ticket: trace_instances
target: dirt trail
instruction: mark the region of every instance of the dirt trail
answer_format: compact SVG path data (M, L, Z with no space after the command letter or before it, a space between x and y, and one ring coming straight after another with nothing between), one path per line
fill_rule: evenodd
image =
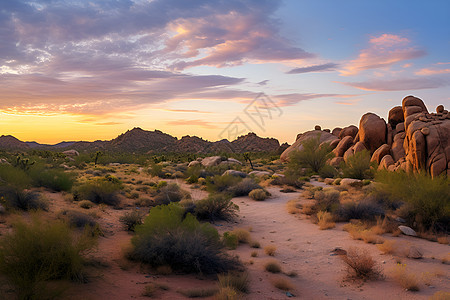
M346 273L345 268L339 256L334 256L329 252L338 246L347 249L351 246L367 249L383 269L385 275L396 263L396 259L391 255L380 255L380 251L373 245L351 239L348 233L342 230L342 224L331 230L321 230L303 215L294 215L287 213L286 204L289 200L300 198L300 193L280 193L278 188L272 187L268 189L272 194L271 198L260 202L252 200L248 197L234 198L234 202L240 206L239 220L237 225L223 223L219 227L221 231L230 230L234 227L252 227L252 238L260 242L262 247L271 244L275 245L277 249L274 259L278 260L282 266L284 272L295 271L299 274L294 279L283 275L278 275L290 279L297 289L291 293L303 299L426 299L437 291L449 289L449 274L448 266L442 264L438 258L444 257L449 250L449 246L404 236L393 238L397 241L413 244L424 250L424 259L414 260L403 258L401 262L407 264L420 275L424 272L439 272L441 276L433 279L431 288L421 284L421 291L416 293L405 291L388 277L384 280L358 284L346 282L342 280ZM242 244L235 252L247 265L251 275L251 293L247 299L284 299L288 298L285 293L273 287L270 281L275 275L264 271L264 264L272 258L264 253L263 249L254 249ZM250 257L253 250L258 250L258 257ZM322 183L312 182L316 185L323 185ZM248 263L253 260L253 264Z

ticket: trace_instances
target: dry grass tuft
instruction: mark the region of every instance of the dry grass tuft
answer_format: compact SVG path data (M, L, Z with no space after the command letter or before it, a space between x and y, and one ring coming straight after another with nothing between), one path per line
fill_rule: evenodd
M220 289L212 287L214 288L195 288L184 290L178 290L177 292L181 294L186 297L191 298L201 298L210 297L218 293Z
M224 275L220 275L218 276L219 284L220 289L227 288L231 288L235 291L241 292L244 293L248 293L249 291L249 281L250 283L249 273L245 272L241 273L229 273Z
M251 257L257 257L258 256L258 252L256 251L252 251L251 253Z
M418 291L420 290L419 285L419 281L416 275L412 273L410 273L407 269L406 264L397 264L394 268L392 274L393 272L393 277L396 282L402 287L407 290L412 291Z
M445 245L449 244L449 240L448 236L442 236L437 238L437 242L440 244L444 244Z
M271 256L275 256L276 248L277 250L276 246L272 245L268 245L264 247L264 251L267 255Z
M254 241L254 240L250 242L250 247L255 248L260 248L261 246L259 242L258 241Z
M280 264L275 260L269 260L265 265L265 270L272 273L280 273L282 270Z
M286 206L288 213L293 214L299 214L301 211L301 205L299 204L297 200L291 200L287 202Z
M365 230L361 232L361 235L362 239L365 243L378 244L382 244L384 241L385 240L381 237L375 234L370 230Z
M446 300L450 299L450 292L440 291L439 291L432 295L434 296L430 297L430 300Z
M324 211L319 211L317 214L319 229L321 230L325 230L330 229L335 227L335 222L333 222L333 217L331 214L331 213Z
M237 238L239 243L249 243L251 239L251 237L250 233L247 229L241 228L237 228L230 232L237 236Z
M215 296L214 299L219 300L233 300L238 299L238 292L234 289L232 287L228 287L221 287L218 292Z
M370 256L367 250L363 250L352 247L347 250L347 255L342 255L341 257L344 262L347 266L348 278L369 279L376 279L381 276L381 272L376 264L375 260Z
M377 248L384 254L391 254L396 252L396 243L395 241L385 240L384 243L380 244L377 245Z
M278 277L275 277L270 280L273 285L274 286L279 289L285 291L290 291L294 289L294 286L290 280L286 278L280 276L276 276Z

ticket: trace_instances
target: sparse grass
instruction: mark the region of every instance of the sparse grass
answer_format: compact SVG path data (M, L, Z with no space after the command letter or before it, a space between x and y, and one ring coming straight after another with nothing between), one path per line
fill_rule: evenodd
M410 291L418 291L420 290L418 277L407 269L406 265L402 264L397 264L394 268L392 272L392 275L395 281L403 288Z
M319 229L321 230L325 230L330 229L335 227L335 222L333 222L333 217L329 212L323 211L319 211L317 214Z
M368 279L376 279L381 276L381 272L378 268L375 261L369 254L367 250L363 250L352 247L347 250L347 255L340 256L347 267L347 278Z
M258 256L258 252L256 251L252 251L251 253L251 257L257 257Z
M450 299L450 292L440 291L439 291L432 295L434 296L430 297L430 300L446 300Z
M94 203L88 200L83 200L78 203L78 205L79 207L85 209L89 209L93 207L94 205Z
M255 248L260 248L261 246L259 242L257 241L251 241L250 243L250 247Z
M142 296L149 297L154 297L156 293L159 289L157 285L152 283L145 286L143 292L142 291Z
M268 196L266 191L262 189L254 189L249 193L249 197L254 200L259 201L264 201Z
M270 280L273 285L274 286L279 289L285 291L290 291L294 289L294 286L290 280L286 278L280 276L276 276L278 277L275 277Z
M222 240L223 240L224 245L228 248L233 250L236 249L239 244L238 236L231 232L224 232Z
M178 290L177 292L188 298L204 298L213 296L219 292L218 288L213 287L211 288L194 288L183 290Z
M275 256L275 254L277 247L274 245L268 245L264 247L264 251L267 255L271 256Z
M43 210L47 210L49 206L47 201L42 195L37 192L24 190L20 188L11 186L4 186L0 188L0 195L4 200L7 208L17 209L26 211L31 210L36 210L40 209Z
M236 291L243 293L248 293L249 291L249 286L250 280L249 273L245 272L241 272L243 273L231 273L219 275L218 276L219 285L220 289L225 288L231 288Z
M361 233L360 232L362 240L366 243L377 244L382 244L384 241L385 240L381 237L373 233L372 230L363 230Z
M235 235L236 235L237 238L239 243L249 243L251 239L251 237L250 233L247 229L241 228L235 228L231 233Z
M437 242L440 244L444 244L445 245L449 244L449 240L448 236L442 236L437 238Z
M125 225L127 231L134 231L135 227L142 224L142 220L144 216L145 213L139 210L131 210L133 211L125 212L119 219L119 221Z
M297 200L289 200L286 205L288 213L292 214L296 214L301 212L301 207L298 202Z
M282 270L280 264L275 260L271 260L267 262L264 267L265 267L265 270L272 273L280 273Z
M377 247L383 254L392 254L396 252L396 242L394 241L389 240L385 240L382 244L378 244Z
M234 289L231 287L221 287L215 297L216 300L234 300L238 299L238 292Z

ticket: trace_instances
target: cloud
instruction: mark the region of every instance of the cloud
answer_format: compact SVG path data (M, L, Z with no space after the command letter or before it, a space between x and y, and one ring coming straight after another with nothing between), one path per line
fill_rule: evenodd
M196 113L209 114L213 112L205 111L196 110L182 109L161 109L161 110L170 112L174 112L189 113Z
M299 93L294 93L290 94L278 95L271 97L277 101L277 105L282 107L287 106L291 106L296 104L302 101L311 100L319 98L348 98L358 96L356 95L333 94L323 94L307 93L303 94Z
M214 122L214 124L210 122L205 121L203 120L195 119L193 120L178 120L168 121L167 123L168 125L179 126L197 126L208 129L218 129L219 127L215 125L218 122Z
M355 75L365 70L373 69L386 68L398 62L400 62L421 57L427 53L423 50L415 46L411 46L411 41L408 39L397 35L389 34L383 34L377 37L372 37L369 41L369 47L361 51L358 58L347 63L340 72L344 76Z
M306 67L302 67L293 69L285 73L288 74L296 74L312 72L320 72L329 71L333 71L340 65L333 63L328 63L324 64L316 65Z
M343 84L363 90L370 91L393 91L410 90L429 89L442 87L450 85L450 78L445 78L430 77L426 78L403 78L388 80L374 80L363 82L340 82Z
M417 75L426 75L424 76L431 75L446 74L450 74L450 68L445 69L433 68L424 68L414 73Z

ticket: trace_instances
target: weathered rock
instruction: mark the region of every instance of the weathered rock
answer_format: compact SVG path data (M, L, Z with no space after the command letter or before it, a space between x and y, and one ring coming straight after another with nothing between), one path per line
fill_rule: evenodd
M395 131L392 128L391 124L387 124L387 139L386 143L390 146L392 146L393 140L393 136L395 135Z
M219 165L222 161L222 157L220 156L213 156L209 157L206 157L202 159L201 164L206 167L209 167Z
M256 177L271 176L272 174L272 173L267 171L253 171L249 173L249 175L258 176Z
M396 133L404 132L405 131L405 127L404 123L401 123L397 124L397 125L395 129Z
M346 137L342 138L333 151L336 157L342 157L347 149L351 147L353 143L353 137L351 136L344 136Z
M344 158L342 157L333 157L335 158L331 159L329 163L330 165L335 167L339 167L342 162L344 162Z
M323 129L323 131L330 133L331 133L331 130L329 129Z
M378 148L373 154L371 158L371 162L375 161L378 164L380 164L382 158L390 153L390 146L386 144L384 144Z
M394 159L396 161L398 161L400 158L405 157L406 154L404 148L404 141L406 134L403 132L399 133L394 136L394 141L392 145L391 151Z
M348 178L344 178L340 181L340 185L343 186L357 186L361 184L361 180L357 179Z
M10 165L10 163L4 158L0 158L0 164L6 164Z
M286 176L284 174L276 173L275 172L272 176L272 177L276 178L274 177L279 177L283 178Z
M384 156L383 157L380 162L378 168L378 170L384 169L389 170L389 168L390 166L395 164L395 162L391 155L388 154Z
M382 145L386 143L387 130L385 121L377 115L372 113L367 113L362 116L360 121L359 132L359 140L364 143L367 149L372 153Z
M344 153L343 158L346 163L348 159L348 158L352 156L353 156L354 152L354 146L352 146Z
M247 177L247 174L244 172L239 171L235 170L226 170L222 175L222 176L229 175L243 178Z
M298 135L298 138L295 143L288 148L282 153L280 157L281 161L287 161L289 160L289 156L291 152L296 150L301 151L303 148L303 142L312 138L316 138L319 137L319 142L321 143L326 141L331 142L337 138L333 135L329 133L322 131L315 130L313 131L309 131Z
M406 159L412 167L412 170L418 171L425 168L426 162L426 144L425 137L420 130L412 131L408 130L404 143L405 150L406 154Z
M341 140L338 138L330 142L329 147L330 145L330 148L334 150L337 146Z
M336 136L339 137L340 131L341 133L342 128L337 127L333 129L331 133Z
M73 150L69 150L62 152L64 155L71 156L79 156L79 152L78 151L71 149Z
M397 227L399 228L398 229L404 234L410 236L417 236L417 233L411 228L407 226L401 225Z
M229 158L226 160L230 163L232 163L242 165L242 164L243 163L238 160L234 158Z
M191 167L196 166L201 164L201 162L197 160L193 161L191 161L188 165L188 167Z
M354 145L353 150L354 153L360 152L366 150L367 150L364 144L360 141L359 141Z
M428 111L425 105L422 100L413 96L406 96L402 101L402 106L404 117L405 130L407 130L410 123L417 118L418 118L420 113L423 113L428 114Z
M342 139L347 136L351 136L354 139L358 132L358 128L356 126L352 125L351 125L347 127L346 127L341 130L339 134L339 138Z
M411 246L408 251L407 257L410 258L417 259L421 259L423 256L423 252L421 250L414 246Z
M325 178L324 181L325 184L332 185L335 179L333 178Z
M443 105L439 105L438 107L437 105L436 112L439 113L443 113L444 111L444 106Z
M337 137L336 139L329 141L330 140L322 142L319 146L320 147L324 147L322 146L328 145L331 149L335 149L334 148L331 144L336 145L338 144L340 140Z
M315 130L321 130L321 126L320 125L316 125L314 129Z
M388 116L388 122L394 129L397 125L397 124L405 122L404 121L404 117L403 110L401 106L395 106L389 111Z

